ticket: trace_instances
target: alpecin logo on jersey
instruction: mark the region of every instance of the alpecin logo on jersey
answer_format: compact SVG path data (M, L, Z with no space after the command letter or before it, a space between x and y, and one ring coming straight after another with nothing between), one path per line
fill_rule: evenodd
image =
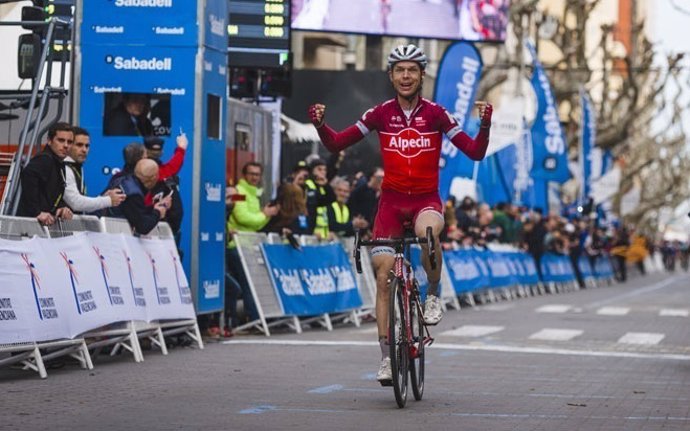
M390 133L380 132L381 140L383 145L382 147L383 151L397 152L401 156L407 158L415 157L422 153L435 150L432 139L433 135L437 135L437 132L425 133L421 133L414 129L408 128L396 133Z

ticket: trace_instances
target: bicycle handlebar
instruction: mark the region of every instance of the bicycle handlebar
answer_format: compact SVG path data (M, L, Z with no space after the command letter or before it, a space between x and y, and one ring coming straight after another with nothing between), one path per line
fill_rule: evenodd
M386 239L366 240L362 240L360 230L355 231L355 245L353 255L357 272L362 274L360 246L387 246L395 248L397 252L401 252L406 247L410 245L417 244L421 245L426 244L429 249L430 264L432 269L436 268L435 240L433 234L432 228L430 226L426 228L426 237L409 237Z

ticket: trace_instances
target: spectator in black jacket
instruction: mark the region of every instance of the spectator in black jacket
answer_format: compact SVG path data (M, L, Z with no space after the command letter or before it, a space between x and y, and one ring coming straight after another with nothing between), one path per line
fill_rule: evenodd
M66 123L58 122L50 127L48 134L48 141L44 149L31 160L23 170L21 176L21 186L22 190L18 207L17 215L24 217L35 217L42 225L53 225L58 218L67 219L72 219L72 212L66 205L63 199L65 187L65 169L64 160L74 139L72 126Z
M104 135L109 136L150 136L154 135L154 130L151 121L148 117L151 108L150 103L150 96L145 94L133 93L125 93L122 97L122 103L112 110L104 118Z
M155 186L158 180L158 166L155 161L148 159L142 159L136 165L133 174L125 174L112 179L109 188L120 187L127 197L120 206L108 209L107 215L114 217L126 218L136 233L142 235L148 234L166 214L171 202L170 197L163 198L152 206L146 206L144 199L148 191Z
M373 226L374 221L376 214L384 173L382 168L378 167L374 169L367 182L360 183L352 192L348 202L351 211L353 216L361 216L368 222L369 226Z

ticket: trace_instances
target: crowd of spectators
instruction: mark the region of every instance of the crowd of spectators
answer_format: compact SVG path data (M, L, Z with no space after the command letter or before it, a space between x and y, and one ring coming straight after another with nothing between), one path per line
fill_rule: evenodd
M33 157L22 171L20 179L21 187L17 216L35 218L43 225L50 226L62 220L72 219L74 214L85 214L123 218L127 220L136 234L146 235L161 221L167 221L178 239L182 216L181 201L178 194L177 172L181 169L188 142L184 133L177 137L177 148L171 160L166 163L159 161L164 141L160 138L148 137L142 142L129 143L123 150L124 163L122 169L111 178L105 190L98 196L88 197L84 175L84 168L91 146L88 130L59 121L50 127L47 134L47 142L41 151Z
M228 234L231 239L234 232L273 232L285 236L293 246L299 247L293 235L314 235L323 240L331 240L352 236L356 230L370 234L375 218L384 172L380 167L366 174L362 172L347 176L338 175L338 167L343 155L336 154L326 161L313 156L297 164L277 189L276 198L262 207L260 203L263 167L254 161L243 168L243 177L236 186L226 189L226 203L228 207ZM628 277L628 267L636 267L641 274L646 274L645 261L655 249L655 244L629 227L614 223L603 223L600 219L580 213L574 215L546 214L538 208L532 209L506 202L498 203L492 207L466 196L459 203L452 197L447 201L444 214L446 225L441 237L442 245L445 249L464 247L488 247L492 244L504 244L529 253L535 260L537 267L546 252L569 256L579 284L586 287L577 263L584 256L593 267L601 255L610 256L616 279L624 283ZM258 318L246 278L231 240L228 246L228 284L238 289L229 289L228 321L234 326ZM664 243L658 247L668 270L674 270L677 259L687 271L688 247L678 243ZM245 302L245 316L240 320L236 304L240 296Z

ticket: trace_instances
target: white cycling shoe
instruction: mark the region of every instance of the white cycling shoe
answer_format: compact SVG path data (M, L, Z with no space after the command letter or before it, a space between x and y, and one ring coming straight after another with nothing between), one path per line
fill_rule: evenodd
M377 373L376 378L382 386L392 386L392 376L391 361L390 357L387 357L381 360L380 368Z
M440 298L434 295L427 295L424 306L424 320L427 325L436 325L441 321L443 314Z

